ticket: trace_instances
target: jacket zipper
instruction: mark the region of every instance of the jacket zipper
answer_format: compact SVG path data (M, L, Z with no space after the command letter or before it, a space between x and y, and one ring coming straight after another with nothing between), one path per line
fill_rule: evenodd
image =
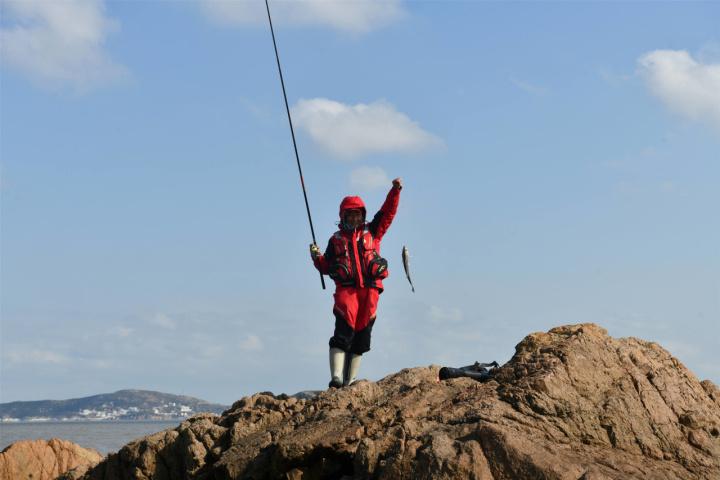
M351 251L352 263L351 261L354 276L356 279L359 288L363 288L364 284L362 276L362 269L358 261L359 257L358 247L357 244L356 231L354 231L351 236L351 241L353 247Z

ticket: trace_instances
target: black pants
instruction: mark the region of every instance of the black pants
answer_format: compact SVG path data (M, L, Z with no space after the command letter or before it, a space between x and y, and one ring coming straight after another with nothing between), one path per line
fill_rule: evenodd
M357 355L361 355L370 350L371 332L376 318L371 319L367 327L360 331L354 331L341 316L335 315L335 327L333 336L330 338L329 345L332 348L338 348L346 352L352 353Z

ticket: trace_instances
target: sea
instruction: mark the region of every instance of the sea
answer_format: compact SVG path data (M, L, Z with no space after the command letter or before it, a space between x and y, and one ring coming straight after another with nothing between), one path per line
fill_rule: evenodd
M131 441L164 430L174 428L180 424L182 420L174 421L99 421L25 422L0 423L0 452L16 441L26 439L43 439L58 438L72 441L86 448L92 448L104 455L118 451L122 446Z

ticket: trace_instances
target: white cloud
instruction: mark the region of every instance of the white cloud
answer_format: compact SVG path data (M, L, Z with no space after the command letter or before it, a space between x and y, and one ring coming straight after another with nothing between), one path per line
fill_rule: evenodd
M532 95L538 96L542 96L548 94L548 90L544 87L539 86L534 84L511 77L510 80L511 83L520 89Z
M660 195L667 196L682 193L682 190L677 183L671 180L652 181L620 180L614 184L614 190L621 195L635 196L639 195L644 196L655 196Z
M200 354L203 358L210 359L217 359L221 358L225 352L223 346L219 345L210 345L206 346L200 350Z
M428 312L429 319L435 323L457 323L462 321L464 317L462 310L456 307L445 308L433 305Z
M9 351L5 356L7 362L14 364L60 364L68 362L69 358L64 355L49 350L27 349Z
M660 339L657 343L664 348L674 356L685 359L697 357L698 353L697 346L692 344L674 339Z
M667 181L663 181L658 184L658 188L660 192L668 194L674 193L678 191L678 188L676 183L672 181L666 180Z
M601 66L598 70L599 75L604 81L610 85L615 87L620 86L629 81L633 79L633 75L615 72Z
M246 338L241 341L239 345L239 348L244 351L261 351L264 347L263 343L259 337L251 334L246 336Z
M131 335L134 331L134 329L129 327L126 327L121 325L111 328L108 333L113 336L123 337L127 337Z
M116 365L116 364L110 361L102 359L96 359L85 362L87 363L93 367L97 369L107 369L111 368Z
M12 20L13 25L0 29L0 52L4 63L25 74L38 83L48 88L69 87L82 91L124 78L128 75L127 70L110 59L104 49L105 40L108 34L118 29L118 23L106 17L102 0L65 0L61 1L43 0L2 0L3 16Z
M391 183L391 182L386 172L381 167L369 167L363 166L352 171L350 175L350 184L353 189L362 190L372 190L377 188L388 187Z
M645 80L650 91L659 98L671 110L681 115L697 121L707 122L720 130L720 63L703 63L694 59L685 50L657 50L644 55L638 60L640 73Z
M406 115L396 110L394 106L384 101L378 101L368 104L349 105L323 98L302 99L291 109L295 124L307 133L316 144L334 156L348 159L374 153L399 152L415 152L442 145L442 141L437 137L425 131Z
M168 329L176 329L176 322L170 317L163 313L157 313L150 318L150 322L155 325Z
M279 2L271 1L270 8L274 25L279 24L298 26L322 26L355 33L363 33L389 24L401 18L405 12L399 0L287 0ZM202 6L209 18L219 24L230 26L263 25L267 24L267 14L264 1L202 0Z

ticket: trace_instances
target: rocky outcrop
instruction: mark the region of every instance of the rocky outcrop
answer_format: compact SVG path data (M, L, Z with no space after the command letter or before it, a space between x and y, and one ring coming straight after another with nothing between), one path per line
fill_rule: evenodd
M64 473L67 479L79 478L90 468L102 460L103 456L97 451L84 448L70 441L54 438L49 440L24 440L13 443L0 453L0 480L53 480Z
M198 415L171 429L129 444L87 473L85 480L146 479L469 479L497 480L720 479L720 390L709 381L702 382L659 345L634 338L612 339L601 327L583 323L529 335L517 345L514 357L497 371L494 380L482 384L467 378L438 381L438 366L406 369L376 382L360 381L345 389L327 391L307 400L262 393L241 399L221 415Z

